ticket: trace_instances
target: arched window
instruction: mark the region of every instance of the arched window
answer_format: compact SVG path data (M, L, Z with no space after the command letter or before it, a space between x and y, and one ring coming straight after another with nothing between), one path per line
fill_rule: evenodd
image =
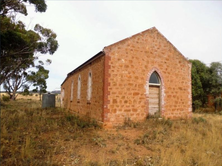
M87 100L90 101L91 100L92 90L92 74L90 71L88 77L88 82L87 95Z
M161 88L161 80L158 73L155 70L151 75L149 79L149 115L159 115L160 113L160 108L161 110L160 103L161 105L160 100Z
M81 90L81 76L79 74L78 81L77 94L77 99L80 100Z
M160 79L158 74L155 70L151 75L149 80L149 84L152 85L160 85Z
M70 101L73 101L73 94L74 82L72 80L71 88L71 92Z

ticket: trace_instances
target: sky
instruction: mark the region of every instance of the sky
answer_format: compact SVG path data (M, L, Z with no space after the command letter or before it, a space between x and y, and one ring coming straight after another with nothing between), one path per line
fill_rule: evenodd
M59 49L52 55L41 55L40 60L51 59L52 63L45 67L50 71L47 83L48 91L59 89L67 74L99 52L103 50L104 47L141 32L155 26L187 59L197 59L208 65L212 62L222 62L222 1L79 1L71 0L67 1L59 0L46 0L47 10L45 13L36 13L33 6L28 5L28 16L19 15L16 19L24 21L28 29L33 29L37 23L46 28L52 29L57 35L57 39L59 43Z

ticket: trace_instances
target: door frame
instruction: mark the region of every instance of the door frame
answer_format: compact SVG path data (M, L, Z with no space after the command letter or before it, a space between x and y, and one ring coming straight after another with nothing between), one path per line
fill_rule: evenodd
M157 85L149 84L149 101L148 99L149 105L150 103L150 87L158 87L158 111L153 114L155 115L151 115L150 112L150 105L149 106L149 110L148 115L151 116L160 116L161 110L161 94L160 96L161 90L161 85Z
M156 67L154 67L148 72L147 77L145 89L147 91L145 92L146 96L146 109L147 117L149 117L149 87L154 85L158 86L155 84L149 83L150 78L153 72L156 72L158 74L160 83L159 88L159 112L160 116L163 116L165 111L165 104L164 100L165 92L164 79L163 75L160 70Z

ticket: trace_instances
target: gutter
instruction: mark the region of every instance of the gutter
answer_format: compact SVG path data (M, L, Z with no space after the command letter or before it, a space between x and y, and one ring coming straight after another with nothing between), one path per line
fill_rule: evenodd
M62 86L68 78L76 72L80 70L81 69L94 61L99 58L105 55L105 52L103 51L101 51L95 55L85 62L69 73L68 72L67 76L61 85Z

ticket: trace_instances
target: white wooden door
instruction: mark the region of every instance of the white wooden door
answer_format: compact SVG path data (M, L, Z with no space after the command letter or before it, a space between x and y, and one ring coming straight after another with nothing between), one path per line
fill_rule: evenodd
M160 110L160 87L158 86L149 86L149 115L155 115L156 112L157 114Z

